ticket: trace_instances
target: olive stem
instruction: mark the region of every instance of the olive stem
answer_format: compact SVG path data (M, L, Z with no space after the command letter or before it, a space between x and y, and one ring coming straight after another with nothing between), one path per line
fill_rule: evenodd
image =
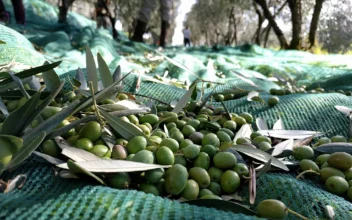
M93 86L92 81L89 81L89 85L92 96L93 103L97 117L100 123L100 124L104 125L105 124L100 114L98 107L96 103L96 101L94 93L95 92Z
M287 211L292 214L299 217L300 218L306 220L308 220L308 218L292 210L288 208L286 208Z
M304 171L297 176L296 179L298 179L302 176L307 173L313 173L317 175L319 175L321 174L317 172L312 170L307 170L305 171Z

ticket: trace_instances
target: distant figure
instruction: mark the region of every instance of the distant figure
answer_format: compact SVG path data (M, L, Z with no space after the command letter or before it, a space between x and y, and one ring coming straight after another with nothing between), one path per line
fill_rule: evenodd
M14 10L14 14L16 21L17 24L21 24L24 25L25 23L26 18L25 13L25 9L22 0L12 0L13 10ZM7 11L6 10L2 0L0 0L0 21L7 23L10 21L10 13Z
M105 4L109 4L109 2L105 3L104 0L98 0L98 1L95 5L95 17L97 24L97 28L98 28L102 27L106 29L108 26L107 19L106 21L107 12L105 8Z
M157 0L143 0L142 6L139 13L139 17L137 23L135 27L133 36L132 36L131 40L139 42L143 42L143 35L146 31L147 29L147 25L151 17L151 15L156 8L157 4ZM166 46L166 40L170 24L171 16L170 11L171 13L172 0L158 0L160 1L161 17L162 22L161 25L161 31L159 40L159 44L162 48Z
M190 38L191 34L188 26L185 26L187 27L183 30L184 40L184 46L187 47L187 44L189 48L190 46Z

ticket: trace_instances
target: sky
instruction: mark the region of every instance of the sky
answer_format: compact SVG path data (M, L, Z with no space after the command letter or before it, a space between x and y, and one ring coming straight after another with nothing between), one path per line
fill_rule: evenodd
M196 1L197 0L181 0L181 3L178 9L178 14L176 18L176 26L174 34L172 40L172 45L182 45L183 43L183 36L182 31L184 27L183 24L184 19L185 21L185 15L190 11L192 6Z

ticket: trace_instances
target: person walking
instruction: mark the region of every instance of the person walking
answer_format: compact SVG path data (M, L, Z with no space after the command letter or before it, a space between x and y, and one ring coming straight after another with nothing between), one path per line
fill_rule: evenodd
M133 36L132 36L131 40L139 42L143 42L143 36L147 29L148 21L150 20L151 16L151 15L156 8L157 4L157 0L143 0L142 6L139 12L139 15L137 23L135 27ZM160 1L161 17L162 22L161 23L161 31L159 39L159 44L161 47L165 47L167 42L166 41L167 36L170 25L172 0L158 0Z
M183 30L184 40L184 46L187 47L187 44L189 48L190 46L190 40L191 34L188 26L185 26L187 27Z

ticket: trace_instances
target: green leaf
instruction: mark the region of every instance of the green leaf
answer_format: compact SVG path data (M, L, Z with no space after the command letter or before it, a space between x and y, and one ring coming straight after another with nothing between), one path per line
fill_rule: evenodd
M44 72L43 72L42 76L47 90L50 91L51 91L57 87L60 83L60 80L58 76L54 70L52 69L49 70ZM47 61L43 64L48 65L49 63Z
M75 87L76 86L83 90L88 90L87 82L85 78L85 76L83 72L79 67L76 72L76 74L75 78L78 82L79 80L79 85L76 81Z
M11 72L9 72L9 73L13 80L16 84L23 95L25 97L28 99L30 99L30 97L28 93L27 93L21 80Z
M25 70L16 74L15 75L21 79L29 77L33 75L47 71L56 67L62 62L60 61L50 64L46 65L44 65L37 67L31 69ZM8 78L0 82L0 85L4 85L10 82L14 82L13 81L11 77Z
M42 133L37 133L33 139L25 144L24 145L18 152L13 155L13 159L11 161L5 168L6 170L9 169L13 168L17 166L30 156L33 151L41 144L44 139L46 134L45 132L40 132Z
M12 81L5 84L1 85L0 84L0 92L6 91L12 89L17 89L18 86L17 85L15 82ZM32 78L29 77L22 79L22 83L30 83L31 79ZM0 83L1 84L1 81Z
M48 155L46 154L41 153L37 151L34 151L33 154L45 160L51 164L56 165L62 164L66 162L64 161L59 159Z
M0 111L1 111L3 115L5 115L6 118L9 114L8 110L7 110L6 106L3 101L0 95Z
M97 56L98 62L100 75L104 88L108 87L109 86L113 83L113 79L108 66L100 54L99 52Z
M193 83L187 92L184 94L176 105L174 109L173 108L172 112L177 113L178 113L186 106L190 99L193 93L193 92L196 88L196 83Z
M9 90L11 91L2 92L0 93L0 97L1 97L5 100L18 100L22 98L23 96L21 92L22 91L16 90ZM48 97L51 93L52 92L42 91L40 94L40 99L44 99ZM33 90L26 90L27 93L31 96L35 95L37 91ZM60 98L63 97L63 93L59 93L56 97Z
M307 138L311 136L320 136L324 135L324 133L315 131L296 130L261 130L257 132L261 134L262 135L276 138L285 139L303 139Z
M268 126L265 120L266 119L261 118L257 118L256 121L256 123L258 130L269 130Z
M104 111L100 111L102 116L103 116L110 126L119 134L124 138L127 140L131 140L133 137L138 136L144 136L146 139L149 145L157 146L156 145L156 144L152 141L141 131L134 125L130 123L126 122L119 118L115 116L113 116L108 113Z
M281 142L274 146L274 147L273 151L271 155L273 156L277 156L281 154L284 150L288 150L292 151L293 149L294 142L293 139L291 139Z
M10 114L6 119L3 124L1 131L2 134L6 134L11 135L20 136L23 131L25 127L23 126L25 125L28 118L36 108L39 102L39 100L40 92L38 92L33 96L22 106Z
M240 129L236 134L234 138L233 142L236 143L237 139L241 137L242 138L250 138L250 136L252 133L253 132L250 124L245 124L243 125L242 125Z
M150 164L143 163L130 161L120 160L112 160L98 159L100 160L95 160L79 161L75 163L78 165L89 172L96 173L108 173L127 172L131 172L144 171L156 169L161 168L167 168L171 167L170 165L166 165ZM64 169L68 169L67 168L66 164L60 164L62 165L57 166Z
M231 148L233 149L248 156L265 163L271 159L272 161L272 165L281 169L286 170L284 171L289 171L289 170L285 164L279 160L264 152L258 149L246 146L247 145L235 145Z
M313 149L317 152L320 153L331 154L337 152L344 152L350 154L352 154L352 143L327 143L329 144L324 144L319 146Z
M120 65L118 65L114 72L113 77L113 82L120 81L122 77L121 69Z
M234 202L227 201L215 199L197 199L195 200L191 200L183 202L181 203L186 203L190 205L194 205L204 207L210 208L214 208L220 210L234 213L243 214L252 216L256 216L256 213L248 208L238 203Z
M30 131L25 134L22 138L23 138L25 144L38 134L44 131L47 133L49 133L53 130L66 118L70 115L71 115L74 110L78 105L79 103L77 99L76 101L72 102L69 106L64 108L59 112L53 116L46 120Z
M95 92L98 92L98 79L97 75L96 66L93 55L91 51L87 45L86 50L86 66L87 78L88 82L92 81L93 85L93 88Z
M76 163L70 160L68 160L67 163L67 165L70 171L74 174L78 176L80 176L84 175L94 179L100 183L104 185L106 185L104 181L100 178L94 174L88 171Z
M117 81L112 84L96 94L95 93L95 98L99 103L99 100L103 97L109 96L113 94L115 91L115 85L116 87L118 83L128 76L131 72L127 74L119 81ZM74 113L76 113L90 106L93 102L93 98L91 97L89 97L81 102L79 106L75 111Z

